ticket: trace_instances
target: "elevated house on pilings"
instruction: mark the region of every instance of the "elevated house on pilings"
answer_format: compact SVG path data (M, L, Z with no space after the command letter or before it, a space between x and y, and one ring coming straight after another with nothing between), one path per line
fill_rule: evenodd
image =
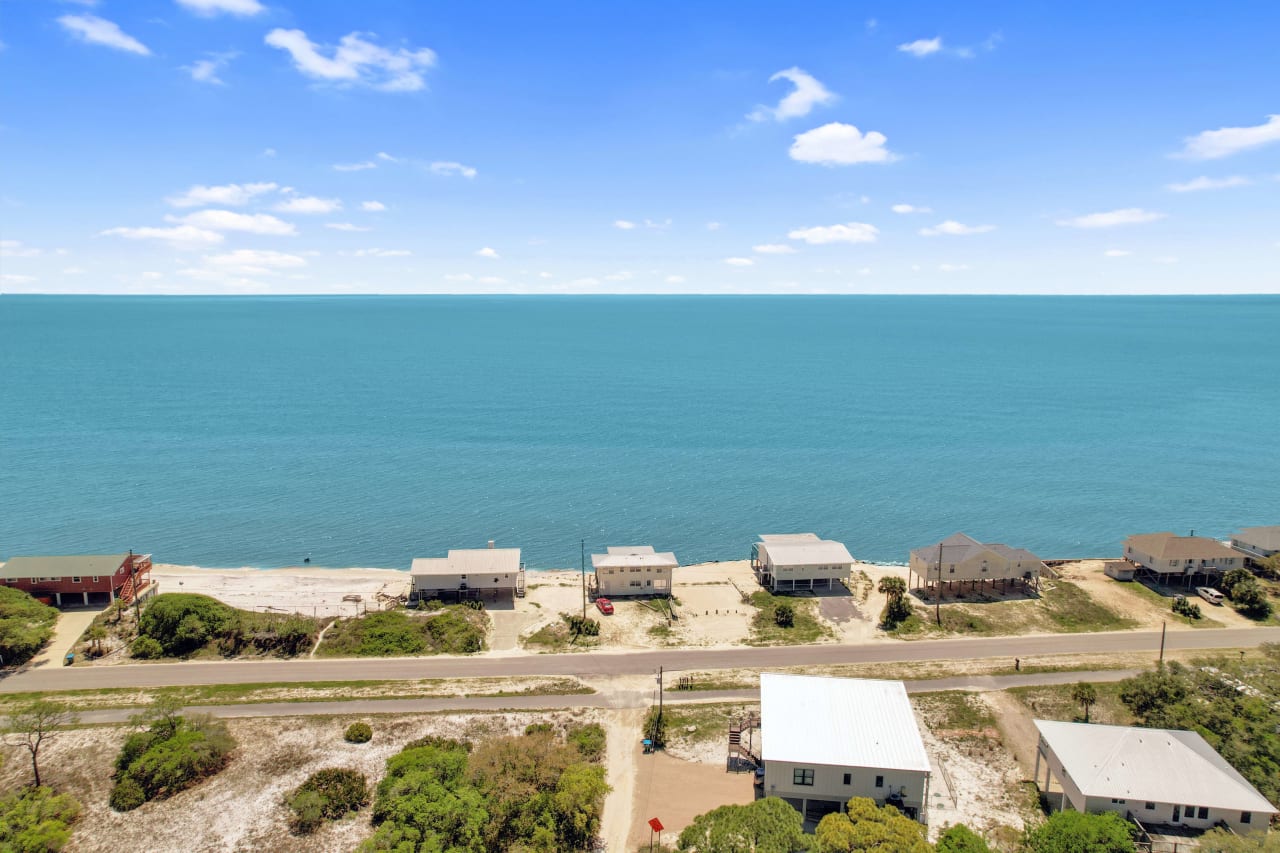
M758 582L773 592L832 588L836 582L848 582L855 561L843 543L822 539L813 533L793 534L763 534L751 548L751 566Z
M1280 525L1272 526L1246 528L1232 535L1230 540L1232 548L1242 553L1245 557L1245 565L1259 564L1264 560L1280 553Z
M1043 561L1032 552L999 543L982 543L965 533L959 532L939 542L912 550L909 555L908 588L923 588L936 591L941 588L949 592L957 588L964 589L967 583L970 589L1007 590L1010 586L1019 585L1030 591L1038 592L1041 573L1045 568Z
M1152 578L1165 585L1179 584L1185 587L1214 584L1225 572L1245 566L1245 555L1214 539L1192 536L1177 536L1170 531L1130 536L1124 542L1124 559L1135 566L1138 575Z
M606 554L593 554L591 558L594 574L592 586L594 594L612 598L633 595L647 596L651 595L670 596L672 592L674 571L678 566L678 561L672 552L657 553L652 546L608 546Z
M525 593L525 569L520 560L520 548L496 548L492 539L486 549L452 549L444 558L418 558L413 560L410 572L411 584L410 601L438 600L459 601L470 599L497 601L523 597Z
M112 555L44 556L19 556L10 558L0 569L0 581L10 587L23 590L38 599L61 607L106 605L118 600L131 604L136 598L145 599L156 591L150 577L152 562L150 556L129 552Z

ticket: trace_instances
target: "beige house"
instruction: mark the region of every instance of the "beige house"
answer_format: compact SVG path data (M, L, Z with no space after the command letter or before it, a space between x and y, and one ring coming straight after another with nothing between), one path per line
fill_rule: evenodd
M930 765L903 682L761 673L760 679L763 782L764 794L783 798L813 822L829 812L843 811L852 797L868 797L880 805L891 804L925 824L930 776Z
M445 558L414 558L410 571L411 583L411 600L483 598L499 598L505 596L524 596L524 568L520 561L520 548L494 548L492 541L487 549L450 550Z
M673 583L673 574L678 565L675 555L670 552L657 553L652 546L610 546L605 554L592 554L592 563L595 573L595 594L607 597L634 595L671 595Z
M775 592L824 587L830 588L835 582L847 580L851 574L854 560L843 543L821 539L814 533L760 535L760 541L752 546L751 565L759 583Z
M1063 810L1096 813L1111 811L1134 821L1152 836L1160 834L1160 826L1203 831L1222 823L1238 834L1265 833L1277 809L1215 751L1197 732L1037 720L1033 721L1040 734L1034 773L1038 784L1042 762L1046 771L1040 789ZM1059 791L1051 790L1056 777Z
M1280 526L1246 528L1231 536L1231 547L1245 555L1247 564L1251 561L1260 561L1270 557L1280 552Z
M1001 543L982 543L961 531L939 542L909 552L909 588L930 587L938 583L969 582L975 584L987 581L1019 581L1037 589L1041 572L1045 567L1041 559L1030 551L1014 548Z
M1155 574L1162 583L1171 583L1176 579L1189 587L1197 576L1213 577L1236 568L1244 568L1245 556L1220 542L1206 537L1178 536L1170 532L1131 535L1124 543L1124 559L1147 573Z

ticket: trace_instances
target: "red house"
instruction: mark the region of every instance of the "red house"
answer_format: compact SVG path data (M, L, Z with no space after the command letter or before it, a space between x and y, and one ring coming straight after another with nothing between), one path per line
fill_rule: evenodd
M128 603L134 600L135 595L144 598L153 591L150 575L152 564L150 555L127 554L103 555L31 557L12 557L0 569L0 583L23 590L35 597L60 606L73 605L108 604L118 599Z

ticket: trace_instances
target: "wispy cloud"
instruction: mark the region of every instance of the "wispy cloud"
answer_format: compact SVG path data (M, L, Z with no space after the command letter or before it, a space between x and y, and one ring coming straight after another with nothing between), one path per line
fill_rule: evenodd
M794 88L788 95L784 96L776 107L758 106L746 116L749 120L759 122L771 119L779 121L806 115L817 106L834 102L837 97L824 87L817 79L798 67L794 67L774 73L769 79L771 83L780 80L789 81Z
M225 210L209 209L179 217L167 216L167 221L214 231L233 231L265 235L283 236L296 234L297 230L293 224L267 214L248 214Z
M325 227L329 229L346 232L365 232L373 230L370 226L360 226L352 223L342 222L325 223Z
M1115 258L1120 257L1127 257L1132 255L1131 250L1113 249L1109 249L1103 253L1105 257Z
M113 22L91 14L63 15L56 20L64 29L86 43L96 44L127 52L146 56L151 54L150 50L135 38L123 32L118 25Z
M265 38L265 44L289 52L297 69L308 77L340 85L361 85L388 92L410 92L425 88L424 72L436 63L436 53L428 48L407 49L401 48L393 50L379 46L364 36L371 35L354 32L342 37L335 48L312 43L303 30L278 28L270 31Z
M220 72L228 66L231 60L237 56L235 52L209 54L207 58L197 60L189 66L183 66L182 70L187 71L192 79L196 81L213 85L225 85L224 81L219 77Z
M1223 158L1248 150L1280 142L1280 115L1270 115L1265 123L1256 126L1240 127L1227 127L1202 132L1185 140L1185 146L1178 156L1189 159L1203 160Z
M337 171L344 172L352 172L368 170L377 168L377 163L370 161L360 161L362 162L333 164L332 168Z
M614 227L623 230L631 230L637 228L636 223L629 220L619 219L613 222Z
M182 194L170 197L166 201L172 206L182 208L209 205L230 205L235 206L244 205L257 196L278 190L278 184L271 182L259 182L261 183L231 184L214 186L194 185Z
M755 265L755 261L749 258L741 257L727 257L723 262L728 265L738 267L747 267Z
M446 176L461 176L470 179L476 177L478 171L474 168L457 162L449 161L437 161L431 163L428 168L434 174Z
M412 256L411 250L396 249L371 248L356 250L347 254L354 257L376 257L383 258Z
M368 212L382 212L387 209L386 205L378 201L365 201L361 203L361 210Z
M1087 229L1107 228L1119 226L1149 223L1166 217L1163 213L1147 211L1140 208L1128 208L1096 213L1056 221L1059 226Z
M153 240L168 243L177 247L199 247L223 242L224 238L221 233L188 225L180 225L172 227L116 227L99 232L101 236L117 236L132 240Z
M753 246L753 251L760 254L792 254L796 252L795 248L786 244L762 244Z
M905 52L917 57L925 57L942 51L942 37L935 37L931 39L919 39L908 43L900 44L897 49L901 52Z
M1168 190L1180 193L1248 186L1253 182L1242 176L1233 176L1216 179L1202 176L1183 183L1176 183L1165 185Z
M336 199L328 199L311 196L298 196L277 204L274 209L281 212L305 214L324 214L334 212L341 209L341 202Z
M204 262L208 266L244 275L266 274L283 269L296 269L307 265L306 259L298 255L269 250L261 250L239 249L228 253L203 257Z
M490 259L498 259L500 256L496 250L490 247L485 247L476 251L474 254L480 257Z
M985 233L995 230L996 226L988 224L969 226L954 220L947 220L935 226L920 229L919 233L924 236L965 236Z
M265 7L257 0L175 0L179 5L200 16L210 17L220 14L229 14L235 16L247 17L259 14L265 11Z
M932 213L932 208L925 206L919 206L903 203L895 204L891 208L894 213L901 214L924 213Z
M43 253L41 249L24 245L21 241L15 240L0 240L0 257L35 257Z
M877 241L879 230L872 224L855 222L826 226L819 226L792 230L787 235L790 239L803 241L815 245L835 243L868 243Z
M896 158L885 146L887 138L882 134L873 130L864 134L855 126L843 123L833 122L795 136L789 152L792 159L802 162L832 166L865 163L885 163Z

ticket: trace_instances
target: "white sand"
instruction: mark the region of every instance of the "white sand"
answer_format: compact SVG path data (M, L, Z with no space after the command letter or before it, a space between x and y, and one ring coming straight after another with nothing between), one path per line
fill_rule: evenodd
M366 611L382 609L386 600L408 595L409 573L402 570L364 568L356 569L331 569L296 567L279 569L205 569L201 567L155 564L152 575L160 593L187 592L208 595L234 607L253 611L294 612L316 616L353 616Z

